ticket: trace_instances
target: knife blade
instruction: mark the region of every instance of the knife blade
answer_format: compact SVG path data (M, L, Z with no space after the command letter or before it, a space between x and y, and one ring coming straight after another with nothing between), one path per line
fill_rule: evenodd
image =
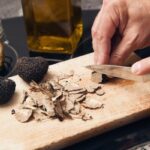
M102 74L105 74L111 76L120 78L129 80L138 81L144 81L142 82L150 81L150 74L144 75L136 75L131 72L131 67L120 66L114 65L90 65L85 67L87 68L94 71L98 72Z

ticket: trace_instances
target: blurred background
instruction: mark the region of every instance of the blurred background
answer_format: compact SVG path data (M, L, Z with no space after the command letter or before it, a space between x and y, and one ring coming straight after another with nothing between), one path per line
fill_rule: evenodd
M0 0L0 18L2 19L6 18L10 18L20 16L22 16L21 1L22 0ZM103 0L82 0L82 9L84 10L95 9L99 9L101 5L102 1Z

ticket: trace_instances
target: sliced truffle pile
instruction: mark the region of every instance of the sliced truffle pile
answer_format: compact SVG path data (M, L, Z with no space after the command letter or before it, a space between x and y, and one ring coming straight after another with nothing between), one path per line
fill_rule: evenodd
M24 94L24 98L18 108L12 111L18 121L22 122L26 122L30 120L31 118L40 121L44 119L54 119L56 118L62 121L65 119L72 119L76 118L84 120L84 121L89 120L93 118L92 115L91 115L87 113L87 109L92 109L90 110L99 109L103 107L103 103L99 100L99 96L101 96L105 93L99 94L102 89L100 85L95 83L82 87L78 84L82 79L78 79L79 82L73 82L72 80L68 80L68 78L73 77L77 78L72 72L71 74L65 75L58 77L58 80L51 79L51 80L43 82L39 84L35 82L31 82L29 90L27 90ZM90 98L89 94L96 95L97 97L98 98L91 96Z
M15 73L19 75L24 81L29 82L33 81L38 82L40 82L43 78L46 73L47 73L49 63L48 65L48 63L45 58L39 57L22 57L18 59L15 71Z
M4 104L8 102L11 98L14 93L16 85L15 82L9 79L4 79L0 77L0 104Z

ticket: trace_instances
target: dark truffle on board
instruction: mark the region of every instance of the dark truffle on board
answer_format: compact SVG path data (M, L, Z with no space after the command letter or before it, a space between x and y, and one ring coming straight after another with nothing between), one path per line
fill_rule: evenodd
M24 81L29 82L33 81L38 82L40 82L43 78L46 73L47 73L49 63L48 65L48 63L45 58L39 57L22 57L18 59L15 71L15 73L17 73Z
M6 103L10 100L13 95L14 94L16 85L15 82L9 79L4 79L0 77L0 104L5 104Z

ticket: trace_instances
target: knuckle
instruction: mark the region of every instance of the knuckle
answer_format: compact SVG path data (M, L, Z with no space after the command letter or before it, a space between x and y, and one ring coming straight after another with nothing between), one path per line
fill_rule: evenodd
M93 38L94 38L99 41L104 41L102 40L106 39L102 32L101 33L100 29L95 29L93 26L92 29L92 34Z
M115 8L118 8L124 6L124 4L123 6L124 2L119 0L115 0L111 1L110 5Z
M91 29L92 36L94 36L96 31L95 26L94 28L94 24Z
M113 61L119 63L120 65L123 61L123 56L119 53L113 53L112 56L111 56Z
M97 40L101 43L105 43L107 40L107 38L102 34L98 32L96 32L95 36Z
M139 33L135 32L134 32L128 37L130 37L127 41L126 43L127 47L130 47L128 48L132 47L136 48L139 47L140 40L140 36Z
M122 60L122 55L118 53L114 53L113 52L112 57L120 60L121 58Z

